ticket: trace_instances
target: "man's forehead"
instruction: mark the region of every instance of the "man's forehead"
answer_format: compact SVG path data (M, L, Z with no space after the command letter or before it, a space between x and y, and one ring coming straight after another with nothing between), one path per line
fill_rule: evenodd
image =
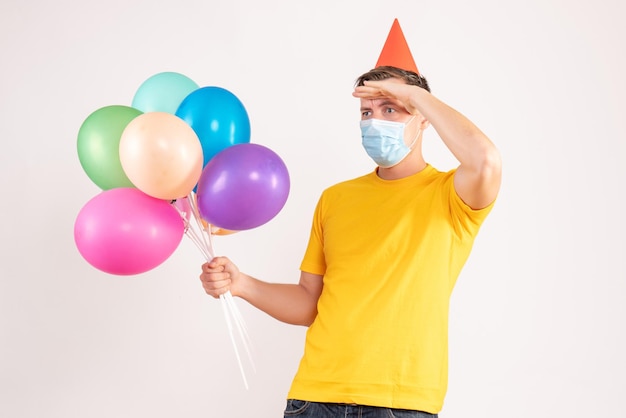
M386 98L379 98L377 99L360 99L361 104L361 108L370 109L378 107L395 106L402 106L400 101L396 99Z

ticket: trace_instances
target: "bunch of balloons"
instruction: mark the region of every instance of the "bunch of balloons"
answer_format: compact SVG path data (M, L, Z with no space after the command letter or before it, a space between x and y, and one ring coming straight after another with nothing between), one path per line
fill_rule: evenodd
M265 146L250 143L250 121L243 103L230 91L216 86L201 87L185 75L173 72L161 72L143 82L133 97L131 106L113 105L100 108L89 115L79 129L77 145L79 160L86 174L102 191L86 203L78 214L74 226L75 243L82 257L95 268L110 274L131 275L143 273L160 265L176 250L184 235L189 236L209 261L214 256L212 235L223 235L259 227L275 217L285 204L289 193L290 181L286 166L277 154ZM247 337L241 317L232 301L232 295L228 293L221 297L240 368L241 364L232 329L234 323L245 342Z
M250 121L243 103L230 91L216 86L200 87L185 75L174 72L162 72L152 76L142 83L133 98L131 106L115 105L100 108L89 115L79 129L77 145L80 163L87 175L102 191L80 210L74 226L75 243L82 257L93 266L107 273L119 275L139 274L155 268L167 259L178 246L184 234L189 232L195 217L202 230L222 235L258 227L275 217L285 204L289 193L290 181L286 166L277 154L265 146L250 143ZM204 239L195 232L194 242L201 244Z

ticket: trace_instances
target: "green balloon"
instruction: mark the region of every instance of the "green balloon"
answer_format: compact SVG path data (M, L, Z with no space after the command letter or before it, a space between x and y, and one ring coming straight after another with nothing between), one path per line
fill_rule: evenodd
M112 105L98 109L88 116L80 127L77 144L78 154L81 165L88 176L97 186L104 190L122 187L134 187L122 168L119 155L119 146L122 133L130 121L144 112L128 106L118 105Z

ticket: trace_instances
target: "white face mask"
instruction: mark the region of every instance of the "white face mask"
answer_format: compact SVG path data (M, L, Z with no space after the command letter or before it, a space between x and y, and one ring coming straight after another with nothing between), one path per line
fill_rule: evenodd
M368 154L380 168L389 168L394 166L401 162L409 154L419 135L419 131L409 147L404 143L404 131L406 126L413 121L415 115L406 123L389 121L378 119L372 119L362 120L360 123L362 138L362 144Z

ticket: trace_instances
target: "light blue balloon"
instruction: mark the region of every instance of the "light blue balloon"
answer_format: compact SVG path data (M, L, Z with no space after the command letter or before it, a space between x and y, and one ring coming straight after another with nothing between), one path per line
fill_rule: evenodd
M232 92L220 87L210 86L200 88L192 92L183 100L175 114L189 124L197 135L201 143L204 157L203 167L207 165L211 158L224 149L236 144L250 143L250 122L247 111L241 101Z
M199 87L193 80L182 74L174 72L162 72L152 76L142 83L135 95L132 101L132 107L143 112L166 112L171 114L175 113L184 98Z

